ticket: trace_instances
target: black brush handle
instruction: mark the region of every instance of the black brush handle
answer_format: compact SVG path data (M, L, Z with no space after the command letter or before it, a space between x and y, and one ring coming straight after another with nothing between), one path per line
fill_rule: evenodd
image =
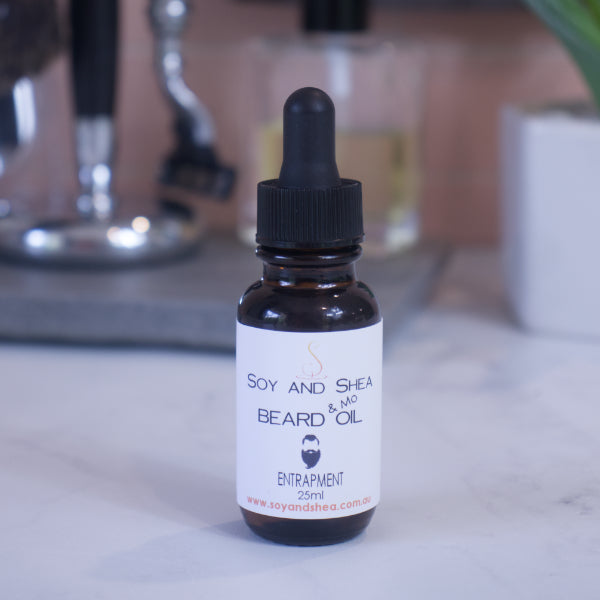
M114 109L116 74L118 28L118 0L71 0L70 9L72 56L72 68L76 113L78 117L86 117L103 115L112 116Z

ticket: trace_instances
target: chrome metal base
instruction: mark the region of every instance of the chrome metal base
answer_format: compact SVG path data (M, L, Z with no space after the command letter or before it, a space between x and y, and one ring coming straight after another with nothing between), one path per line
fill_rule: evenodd
M40 265L108 267L114 268L173 259L193 250L201 239L202 229L196 220L174 211L152 216L136 216L132 218L119 218L108 221L78 219L46 221L24 217L10 216L0 219L0 253L6 257Z

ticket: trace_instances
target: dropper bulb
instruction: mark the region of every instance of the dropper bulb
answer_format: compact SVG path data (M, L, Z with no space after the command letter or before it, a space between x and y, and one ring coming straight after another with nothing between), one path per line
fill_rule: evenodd
M359 244L364 239L362 213L362 191L360 182L352 179L340 179L335 159L335 111L333 103L327 94L317 88L307 87L298 90L291 94L284 106L283 159L279 178L260 182L257 187L257 244L271 248L306 249L342 248Z
M341 185L335 158L335 110L333 102L327 94L318 88L304 87L291 94L284 105L283 130L283 160L279 177L279 185L289 188L310 188L314 189L335 187Z

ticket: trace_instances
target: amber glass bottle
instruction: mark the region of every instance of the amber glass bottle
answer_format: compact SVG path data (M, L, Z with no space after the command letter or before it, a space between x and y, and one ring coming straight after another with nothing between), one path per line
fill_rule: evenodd
M361 183L339 177L335 163L333 104L326 94L314 88L304 88L291 95L284 108L284 159L279 179L259 184L257 254L264 263L263 277L243 294L238 310L237 371L238 401L238 500L246 523L256 534L279 543L299 545L333 544L352 538L365 529L371 519L379 496L381 397L381 318L376 300L367 286L356 279L355 264L361 254L362 228Z

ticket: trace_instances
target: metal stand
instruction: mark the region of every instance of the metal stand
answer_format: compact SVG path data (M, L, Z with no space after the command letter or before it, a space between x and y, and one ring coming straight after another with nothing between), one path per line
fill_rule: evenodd
M122 215L112 191L115 135L113 113L117 50L118 0L71 0L73 78L76 113L76 150L80 191L75 203L79 218L50 221L41 219L10 216L0 219L0 252L12 258L38 264L115 267L171 259L189 252L200 241L201 229L191 209L167 203L157 203L155 214Z

